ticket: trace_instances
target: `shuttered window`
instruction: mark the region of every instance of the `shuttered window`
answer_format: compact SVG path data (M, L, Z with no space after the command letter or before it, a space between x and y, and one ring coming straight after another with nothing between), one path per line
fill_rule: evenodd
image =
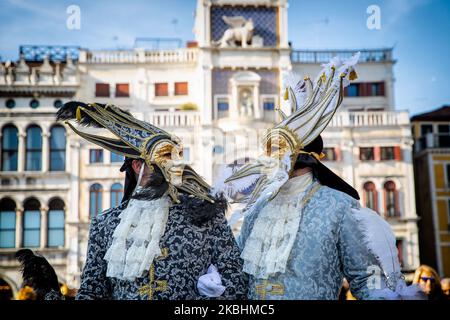
M120 83L116 84L116 91L115 93L116 97L129 97L129 84L127 83Z
M176 82L175 85L175 95L188 95L188 82Z
M109 84L107 83L96 83L96 91L95 93L96 97L109 97L110 95L110 91Z
M166 83L155 83L155 96L168 96L168 84Z

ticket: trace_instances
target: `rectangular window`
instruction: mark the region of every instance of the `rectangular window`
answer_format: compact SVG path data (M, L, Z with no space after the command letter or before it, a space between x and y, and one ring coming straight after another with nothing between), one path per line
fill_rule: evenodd
M371 96L384 96L384 82L378 82L376 83L369 83L368 86L368 95Z
M64 247L64 210L50 210L48 214L48 247Z
M15 248L15 239L16 219L16 215L15 211L0 211L0 248Z
M380 84L378 83L371 83L370 86L370 95L373 96L379 96L380 94Z
M351 97L356 97L360 96L360 84L351 84L345 89L346 93L346 96Z
M263 109L266 111L273 111L275 108L275 102L273 101L264 101L263 105Z
M129 84L127 83L118 83L117 85L116 83L116 87L115 96L118 97L129 97Z
M268 99L263 101L263 110L264 120L268 122L273 122L276 120L275 115L276 115L275 110L275 101L272 99Z
M438 133L439 147L442 148L449 148L450 146L450 129L449 125L438 125Z
M30 210L24 212L23 231L23 247L40 247L40 210Z
M381 156L381 160L395 160L395 154L394 147L382 147L380 148Z
M224 118L228 117L229 109L229 105L228 100L219 100L217 104L218 116L218 118Z
M112 163L123 162L124 160L124 156L122 155L111 152L110 157L110 162Z
M372 147L361 147L360 150L360 160L363 161L371 161L375 159L374 154L374 148Z
M90 154L90 157L89 162L92 163L103 163L103 150L101 149L91 149L89 150Z
M110 91L109 84L107 83L96 83L96 87L95 96L98 97L109 97L110 95Z
M188 82L176 82L175 85L175 95L188 95Z
M323 151L322 151L325 155L326 156L322 159L325 161L336 161L337 157L336 158L336 153L334 148L323 148Z
M429 124L430 125L422 125L420 126L421 130L421 136L425 136L428 133L433 133L433 125Z
M155 96L168 96L168 83L155 83Z

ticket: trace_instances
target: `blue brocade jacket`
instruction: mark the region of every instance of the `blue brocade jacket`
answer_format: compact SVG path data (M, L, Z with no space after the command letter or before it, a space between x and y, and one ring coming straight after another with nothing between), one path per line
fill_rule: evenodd
M222 285L227 288L219 299L246 299L247 284L246 277L242 270L242 262L239 249L223 214L217 215L200 226L193 224L183 209L182 205L175 204L170 209L165 232L160 241L163 255L154 261L149 271L135 281L127 281L106 277L107 263L103 258L112 241L112 236L120 220L119 215L126 206L127 201L118 207L107 210L92 220L90 230L87 259L82 275L81 282L76 298L80 300L86 299L155 300L169 299L173 300L210 299L199 294L197 287L198 278L207 272L209 265L213 264L217 267L222 279Z
M368 281L372 273L373 267L378 265L376 258L371 254L363 243L363 236L353 215L351 209L361 208L359 202L346 194L325 186L320 186L305 205L296 238L284 273L278 273L264 280L250 276L248 299L331 300L337 299L342 286L343 276L348 280L352 294L359 299L371 299L371 293ZM255 221L262 208L261 204L254 214L245 218L238 239L239 246L243 249L246 241L250 234ZM312 189L318 181L307 188Z

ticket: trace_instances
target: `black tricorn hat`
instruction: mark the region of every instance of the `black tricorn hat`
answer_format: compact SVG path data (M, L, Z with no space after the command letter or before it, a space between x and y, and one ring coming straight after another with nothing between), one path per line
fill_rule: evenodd
M312 155L307 153L313 153L320 155L323 150L323 141L320 135L306 146L303 149L306 153L300 153L294 165L294 169L298 168L309 167L313 168L314 175L318 180L321 184L327 186L331 188L345 193L357 200L361 199L360 198L358 192L351 186L340 177L322 163L322 162Z

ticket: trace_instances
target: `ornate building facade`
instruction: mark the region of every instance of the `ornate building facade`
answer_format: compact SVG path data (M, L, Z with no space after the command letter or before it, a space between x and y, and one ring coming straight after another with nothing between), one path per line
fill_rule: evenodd
M417 211L420 218L419 225L420 251L421 262L435 268L441 277L450 277L450 271L450 106L444 106L430 112L416 115L411 119L415 141L414 148L414 158L417 201Z
M1 131L0 238L0 286L13 296L21 284L14 252L20 247L33 247L54 265L62 283L77 288L85 258L90 217L120 202L122 191L123 176L119 171L122 158L79 139L63 124L55 123L54 116L61 104L72 99L113 103L128 109L138 117L174 132L183 139L185 160L213 184L224 165L240 164L261 154L258 141L263 131L278 121L275 108L280 102L280 93L283 76L290 71L315 76L321 64L336 54L349 55L352 51L308 51L294 50L288 40L287 20L288 4L286 0L198 0L195 21L195 40L183 48L168 50L96 50L62 47L22 47L22 55L17 63L2 63L0 67L0 127ZM412 142L408 112L395 111L392 49L363 50L358 68L359 80L347 90L343 105L324 135L328 165L357 188L362 198L362 204L375 209L390 222L398 239L399 252L405 271L413 270L419 262L411 146Z

